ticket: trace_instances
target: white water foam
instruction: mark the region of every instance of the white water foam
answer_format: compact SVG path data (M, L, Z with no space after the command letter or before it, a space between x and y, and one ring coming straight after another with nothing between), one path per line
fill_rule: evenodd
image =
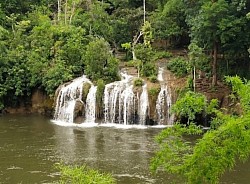
M147 84L146 84L142 87L143 89L142 93L140 97L139 114L139 118L140 118L139 120L141 125L145 125L147 116L148 116L149 101L148 96L147 88Z
M69 127L86 128L103 127L113 128L122 129L144 129L157 128L162 129L167 128L173 126L171 125L157 125L153 126L137 125L127 125L111 123L100 124L96 123L83 123L79 124L73 123L68 123L61 121L52 120L50 121L56 125L64 127Z
M117 81L106 85L105 87L104 94L104 122L106 123L110 122L115 124L116 123L120 124L129 125L133 121L133 117L135 113L135 96L133 92L133 88L132 81L133 77L124 73L121 73L122 80L121 81Z
M85 113L85 123L95 122L96 110L96 98L97 86L92 85L87 96L86 102Z
M163 68L160 67L159 69L158 78L159 83L160 81L161 89L158 95L158 97L156 103L156 112L158 117L157 120L159 125L172 125L173 123L173 115L171 116L170 110L172 105L172 101L171 92L168 87L167 83L166 82L165 83L163 78L164 72Z
M74 121L74 110L76 102L79 101L81 102L82 96L82 85L87 82L90 83L92 83L85 77L87 76L83 76L73 80L70 84L63 86L59 92L56 102L55 112L54 117L55 120L62 121L70 123L73 123Z

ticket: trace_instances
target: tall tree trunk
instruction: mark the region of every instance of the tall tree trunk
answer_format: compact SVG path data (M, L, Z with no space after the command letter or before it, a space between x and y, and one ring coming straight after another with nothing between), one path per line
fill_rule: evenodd
M137 60L135 52L135 47L140 38L143 34L140 30L140 32L138 36L136 35L134 36L132 46L132 52L133 60ZM138 72L137 70L138 74L138 79L140 75L139 63L138 65Z
M195 93L196 91L196 67L194 65L193 72L193 89Z
M72 22L72 20L74 13L76 5L75 1L74 1L72 6L70 18L69 23L70 25Z
M213 57L212 72L212 85L213 87L217 85L217 62L218 48L218 44L215 40L213 46Z
M66 0L65 3L65 12L63 13L65 13L64 17L65 25L67 25L67 13L68 5L68 1Z
M136 60L137 59L135 53L135 47L138 42L140 38L143 34L140 30L138 37L137 35L134 36L132 46L132 50L133 60Z
M58 0L58 18L57 16L58 20L58 24L60 22L61 10L61 0Z
M145 0L143 0L143 5L144 19L144 23L145 25L146 17L146 4Z

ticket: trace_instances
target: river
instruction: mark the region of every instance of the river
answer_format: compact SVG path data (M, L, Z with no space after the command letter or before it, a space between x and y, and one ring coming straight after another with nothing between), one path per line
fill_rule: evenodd
M117 180L119 184L160 184L169 183L175 178L165 173L154 175L150 174L149 169L149 163L156 146L153 140L154 136L158 134L161 129L157 128L149 128L143 129L129 128L131 129L104 127L68 127L56 125L47 118L35 115L5 115L0 117L0 183L7 183L11 184L22 183L28 184L41 183L52 183L58 180L59 176L58 172L54 167L55 163L76 164L80 165L85 164L92 168L111 173ZM222 183L233 184L248 184L250 180L250 162L238 166L231 173L226 173L222 180Z

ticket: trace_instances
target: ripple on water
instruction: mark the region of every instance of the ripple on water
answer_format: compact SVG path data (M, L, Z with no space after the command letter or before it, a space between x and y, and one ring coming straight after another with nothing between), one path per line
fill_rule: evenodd
M22 167L14 166L9 166L11 167L7 168L7 170L23 170L23 168Z
M115 178L117 178L119 181L120 179L123 180L124 178L128 178L125 180L129 180L127 179L131 180L131 182L134 180L138 180L142 181L146 184L153 184L157 182L156 179L149 178L142 175L136 174L113 174Z

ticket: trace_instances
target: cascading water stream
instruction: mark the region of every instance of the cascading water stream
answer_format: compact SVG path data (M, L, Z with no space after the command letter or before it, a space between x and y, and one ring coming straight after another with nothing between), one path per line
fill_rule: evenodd
M170 116L170 109L172 104L171 101L171 94L169 94L167 86L163 85L162 84L161 88L160 92L159 92L156 104L156 109L158 117L158 124L172 124Z
M95 122L96 112L96 98L97 86L92 85L87 96L85 110L85 122L88 123L93 123Z
M162 67L159 67L157 79L159 82L163 82L163 71L164 71Z
M87 76L83 76L73 80L70 84L66 85L63 86L60 90L57 97L55 110L54 119L57 121L61 121L69 123L73 123L74 121L74 113L75 105L77 101L81 103L83 103L82 100L82 87L84 83L92 83L85 77Z
M119 109L123 109L122 108L124 109L121 111L123 115L123 124L125 125L132 124L132 123L134 120L133 116L135 115L135 103L134 101L135 97L133 91L133 85L129 85L131 86L126 87L124 91L123 91L121 95L121 99L123 103L121 104L119 104ZM122 122L121 118L119 121Z
M145 125L147 116L148 114L149 102L148 98L147 85L145 84L142 88L143 90L140 97L139 114L139 118L140 118L139 120L141 125Z
M169 90L165 80L163 67L159 69L158 77L161 87L156 103L155 112L157 117L152 117L151 113L151 109L149 105L149 99L146 82L142 87L142 92L133 86L134 77L126 74L127 73L121 73L122 80L105 85L103 100L103 109L104 121L105 123L129 125L135 124L146 125L149 120L157 121L157 123L161 125L172 124L172 118L170 115L170 108L172 104L170 90ZM95 123L96 117L96 99L97 87L92 84L90 80L84 76L74 80L61 88L58 94L56 105L54 118L55 120L69 123L73 123L75 118L79 116L78 121L85 118L85 123ZM86 101L82 101L84 83L90 84L91 86L88 92L86 99ZM84 114L83 117L79 115Z
M133 77L124 73L121 73L122 79L121 81L117 81L106 85L105 87L104 94L104 111L105 123L117 123L127 125L132 123L135 115L135 94L134 96L132 81Z
M170 89L169 91L167 83L164 82L164 72L163 68L159 68L158 78L157 76L159 83L160 81L161 89L158 95L158 97L156 103L156 110L158 118L158 124L162 125L165 124L171 125L173 122L173 116L170 115L170 110L172 103Z

